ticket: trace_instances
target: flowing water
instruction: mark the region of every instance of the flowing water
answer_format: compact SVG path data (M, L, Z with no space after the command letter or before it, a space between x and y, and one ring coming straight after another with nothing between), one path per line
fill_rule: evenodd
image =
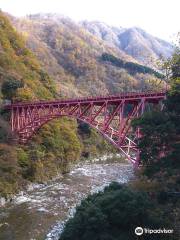
M79 164L75 166L70 173L66 174L61 178L46 185L37 185L33 190L15 198L14 200L5 207L0 209L0 240L57 240L65 222L70 216L72 216L75 210L75 206L80 203L81 200L91 193L101 190L112 181L117 181L123 183L127 182L131 178L133 177L133 169L132 165L118 162L118 161L109 160L111 161L91 163L88 162Z

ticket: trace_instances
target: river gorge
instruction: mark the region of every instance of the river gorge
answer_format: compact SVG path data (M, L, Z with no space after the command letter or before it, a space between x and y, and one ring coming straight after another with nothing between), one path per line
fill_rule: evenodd
M17 196L9 203L4 207L0 209L0 240L58 240L65 221L74 214L75 208L81 201L84 198L89 194L101 190L112 181L116 181L124 184L134 177L133 170L133 166L127 163L128 162L123 163L118 159L111 159L102 160L102 159L90 162L81 162L73 167L70 172L47 184L35 184L32 189Z

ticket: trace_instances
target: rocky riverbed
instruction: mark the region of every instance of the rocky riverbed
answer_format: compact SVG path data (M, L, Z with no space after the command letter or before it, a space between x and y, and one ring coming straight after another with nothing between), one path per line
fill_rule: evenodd
M108 159L97 159L94 161L81 163L73 167L70 173L68 173L61 177L47 184L35 185L28 191L17 196L9 203L0 209L0 240L57 240L63 228L64 223L68 218L74 214L76 205L80 203L82 199L86 197L89 194L101 190L112 181L116 181L124 183L133 178L133 166L127 163L122 163L118 161L118 158L115 159L112 158Z

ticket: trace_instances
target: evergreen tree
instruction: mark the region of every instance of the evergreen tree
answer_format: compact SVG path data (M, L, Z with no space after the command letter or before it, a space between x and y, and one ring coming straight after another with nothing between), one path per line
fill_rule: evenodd
M141 151L140 156L141 162L144 167L144 174L151 178L158 177L162 182L165 178L168 187L168 182L172 181L172 177L173 175L174 182L169 187L180 191L180 184L177 183L180 182L179 172L180 168L180 101L180 56L178 48L171 61L171 68L170 89L167 94L167 98L164 103L164 111L156 111L145 114L142 118L138 119L133 122L133 126L135 127L139 126L141 129L143 137L139 141L139 147Z

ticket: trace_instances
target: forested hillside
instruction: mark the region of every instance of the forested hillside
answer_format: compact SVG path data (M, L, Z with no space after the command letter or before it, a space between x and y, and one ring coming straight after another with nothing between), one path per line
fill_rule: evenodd
M26 44L31 49L41 62L44 68L55 80L57 89L62 96L75 96L97 95L118 93L124 91L134 91L139 89L148 88L149 82L153 82L157 80L157 76L154 76L153 72L141 72L136 70L129 72L124 66L118 67L107 62L102 62L101 59L104 53L112 55L125 62L132 63L136 63L138 62L115 46L111 47L103 41L90 33L85 29L68 18L53 14L37 14L35 15L31 15L25 18L17 19L11 17L11 21L17 29L26 39Z
M0 75L1 85L6 81L20 82L23 88L23 92L22 90L17 91L13 98L21 100L21 98L29 99L36 98L49 99L55 97L55 90L54 85L52 80L42 69L38 61L34 56L25 46L24 42L21 37L15 31L5 16L1 12L0 32ZM22 95L26 93L26 96L22 96ZM38 84L39 88L36 88Z
M1 103L0 130L0 196L7 196L15 192L29 181L36 181L40 182L51 178L61 172L65 172L71 163L79 159L84 150L88 155L89 151L95 155L99 152L109 147L101 138L95 143L97 137L96 133L90 130L84 133L83 128L79 130L76 121L63 118L64 119L57 120L43 127L38 135L26 146L21 146L13 141L8 123L9 113L4 110L2 104L7 101L23 101L41 99L52 99L60 96L60 92L57 89L54 80L42 68L39 62L32 52L25 47L25 43L22 36L17 33L11 25L9 21L4 14L0 11L0 78L1 94L0 99ZM80 138L78 132L82 134Z

